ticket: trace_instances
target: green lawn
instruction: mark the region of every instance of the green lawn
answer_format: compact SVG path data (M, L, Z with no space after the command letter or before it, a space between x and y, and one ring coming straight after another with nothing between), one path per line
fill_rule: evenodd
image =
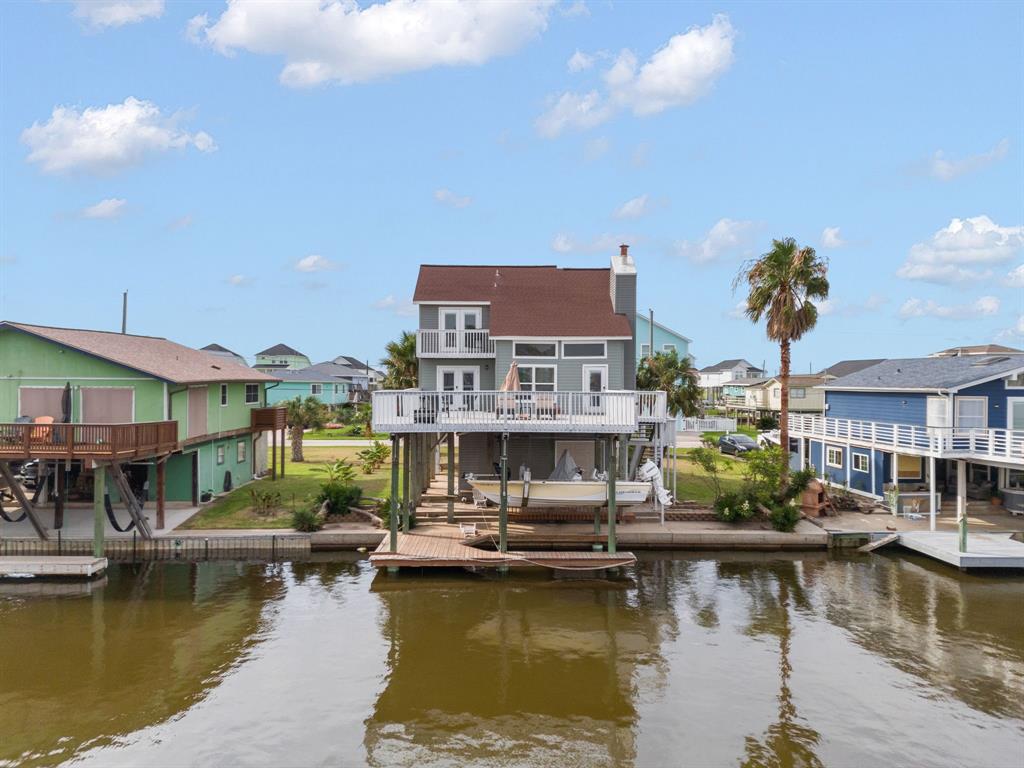
M747 435L756 441L758 436L757 428L746 425L738 425L736 431L728 434L734 434L738 433ZM701 436L702 440L710 441L716 444L719 438L728 433L724 432L704 432Z
M286 450L285 476L275 481L265 478L238 488L215 501L188 520L180 528L189 529L269 528L291 528L291 511L304 505L310 505L326 475L320 471L324 464L339 458L346 458L358 469L357 482L363 489L364 496L387 496L390 490L390 463L372 475L363 475L354 456L362 448L343 446L304 446L305 462L293 463L290 456L290 450ZM274 514L267 516L257 516L251 508L251 490L274 491L281 494L281 508Z
M714 491L708 480L708 475L690 458L691 448L678 452L676 480L677 484L677 498L681 501L693 501L709 504L714 502ZM742 486L745 462L732 457L720 455L720 479L723 492L736 491Z
M311 430L304 433L303 440L361 440L372 439L384 441L388 440L388 435L384 433L374 433L370 439L363 434L351 435L349 427L338 428Z

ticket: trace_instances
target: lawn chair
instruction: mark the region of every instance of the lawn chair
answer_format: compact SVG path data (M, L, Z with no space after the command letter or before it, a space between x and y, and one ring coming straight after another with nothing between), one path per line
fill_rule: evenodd
M473 523L459 523L460 530L464 538L475 537L477 534L477 525L474 521Z

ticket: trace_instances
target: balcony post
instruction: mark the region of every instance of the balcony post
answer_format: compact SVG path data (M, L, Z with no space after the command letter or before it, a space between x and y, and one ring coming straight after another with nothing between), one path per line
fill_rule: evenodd
M617 502L616 477L617 471L613 470L608 472L608 539L607 550L609 554L617 553L616 530ZM611 466L616 467L618 463L619 447L619 437L615 436L609 440L610 454L612 458Z
M447 463L447 521L450 525L454 523L455 474L455 434L452 432L447 435L446 441Z
M928 469L929 475L929 528L932 532L936 530L936 516L937 512L936 493L936 460L934 454L929 457Z
M99 558L103 557L105 546L105 519L106 515L104 503L106 473L103 465L95 463L93 471L94 481L94 497L93 501L94 521L93 556Z
M411 435L406 434L402 440L403 447L402 456L402 486L403 490L402 497L403 501L402 506L403 510L402 529L403 533L409 533L410 527L410 506L411 502L410 491L410 447L411 449L410 440Z
M958 533L958 548L961 553L967 552L967 512L966 508L967 504L966 493L966 462L963 460L956 460L957 472L957 511Z
M508 533L507 529L508 521L508 457L507 453L508 433L501 433L501 444L500 461L499 465L500 473L499 538L499 552L508 553Z
M167 458L158 459L156 466L156 526L157 530L165 528L165 504L166 482L166 464Z
M399 502L398 498L399 490L399 452L401 447L400 439L396 434L391 434L391 474L390 485L391 489L390 498L389 531L389 547L391 553L397 553L398 518L399 514Z

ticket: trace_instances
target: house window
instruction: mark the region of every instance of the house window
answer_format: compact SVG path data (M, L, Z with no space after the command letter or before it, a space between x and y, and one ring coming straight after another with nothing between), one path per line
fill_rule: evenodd
M224 406L228 405L228 385L221 383L220 386L220 405Z
M524 391L533 391L537 392L546 391L555 391L556 387L556 371L555 366L519 366L518 370L519 372L521 388Z
M667 353L673 352L677 352L676 344L665 343L667 344L663 344L663 351Z
M216 465L223 465L225 461L225 445L218 445L216 449Z
M869 455L860 453L852 453L852 470L864 473L869 473Z
M311 395L316 396L322 395L323 385L318 383L312 383L311 386Z
M251 383L247 383L245 386L245 404L248 405L258 404L260 400L260 393L259 384Z
M789 394L790 398L798 399L802 399L806 397L806 388L798 387L791 387L789 390Z
M900 454L898 458L898 469L897 478L903 480L909 480L922 479L923 475L923 457L918 456L904 455Z
M563 358L606 358L606 343L602 341L597 342L564 342L562 352Z
M1024 489L1024 470L1012 469L1008 469L1006 473L1006 483L1005 487L1009 489L1015 489L1019 490Z
M646 357L650 355L650 344L646 343L642 343L640 348L640 352L642 357Z
M843 449L838 447L826 446L826 465L835 468L843 468Z
M1006 388L1024 388L1024 372L1021 372L1004 380Z
M514 342L514 357L557 357L557 342Z
M987 397L956 397L956 422L955 426L961 429L985 429L987 425Z
M932 396L927 398L926 414L926 425L931 428L945 428L949 426L949 422L948 399L944 397L936 397Z
M242 463L246 461L247 449L247 445L245 441L238 441L236 445L236 455L237 463Z
M989 467L985 465L975 464L968 464L968 478L970 483L974 485L986 485L989 481Z

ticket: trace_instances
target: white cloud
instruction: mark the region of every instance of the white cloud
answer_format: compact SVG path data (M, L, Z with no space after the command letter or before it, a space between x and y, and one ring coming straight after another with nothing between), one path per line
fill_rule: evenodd
M1004 279L1003 283L1009 287L1018 288L1024 288L1024 263L1016 267L1009 272Z
M937 231L930 240L912 245L906 262L897 270L897 275L904 278L944 284L948 284L989 279L993 271L983 267L1011 260L1024 246L1024 226L1004 227L998 225L986 215L963 219L953 218L948 226Z
M948 159L941 150L936 152L929 163L929 174L942 181L949 181L969 173L980 170L1006 157L1009 150L1009 140L1004 138L995 145L992 149L982 153L967 156L958 160Z
M296 262L294 267L297 271L307 273L330 271L336 269L338 265L333 261L321 255L314 254L301 258Z
M953 320L974 319L984 316L991 316L998 313L1000 306L1000 300L993 296L983 296L970 304L950 305L939 304L933 300L923 300L916 298L910 298L902 305L899 311L899 316L905 319L909 318L930 317Z
M212 25L198 17L189 23L189 33L226 56L237 50L284 57L286 62L279 80L290 87L307 87L327 82L349 84L440 66L479 65L493 58L512 53L545 29L552 0L523 0L519 2L491 2L472 0L453 2L425 2L421 0L391 0L361 7L353 0L265 0L261 2L232 2Z
M164 12L164 0L77 0L73 4L73 16L81 20L94 29L104 29L110 27L118 27L143 21L149 18L159 18Z
M82 217L90 219L113 219L119 217L123 212L127 200L116 198L109 198L101 201L91 206L84 208L81 212Z
M709 263L747 247L755 224L751 221L723 218L713 225L704 238L696 242L680 241L675 244L675 249L678 254L684 256L694 263Z
M848 244L841 236L840 227L825 227L821 236L821 244L823 248L831 249L840 248Z
M202 131L190 133L179 128L180 114L164 115L154 103L129 97L123 103L90 108L80 111L74 107L55 106L49 120L41 124L37 122L22 131L20 139L30 150L27 161L38 164L45 173L82 172L111 172L142 163L147 155L192 146L205 153L216 149L213 139Z
M536 128L543 136L554 138L568 128L588 129L606 121L620 111L629 110L636 116L654 115L672 107L689 105L708 92L714 83L732 64L735 32L726 15L718 14L706 27L693 27L686 32L674 36L639 68L636 54L625 48L604 75L605 94L592 89L589 93L566 92L552 98L548 110L536 120Z
M565 254L574 252L581 253L595 253L615 250L619 244L631 241L630 237L605 233L585 241L579 241L567 233L559 233L553 239L551 245L552 250Z
M578 17L590 17L590 11L584 0L574 0L569 5L563 6L560 12L562 16L571 18Z
M433 194L435 200L441 204L456 208L465 208L471 204L472 198L468 196L459 196L450 190L445 188L435 190Z
M615 218L626 219L633 219L641 217L648 212L648 203L649 197L646 193L626 201L612 213Z
M735 319L744 319L747 306L747 301L740 301L730 310L726 313L727 317Z
M584 146L584 161L591 162L598 159L608 153L611 147L611 141L606 137L599 137L587 141Z
M1021 337L1024 337L1024 313L1018 316L1014 325L999 332L995 337L997 341L1008 341L1012 340L1020 344Z
M888 298L879 294L872 294L862 302L847 302L838 298L831 298L815 303L821 316L851 317L860 316L879 309L888 302Z
M247 285L251 282L247 276L242 274L235 274L227 277L227 281L231 286L240 287Z
M593 66L595 60L594 56L584 53L577 49L567 62L568 71L572 73L577 73L589 69Z
M398 300L392 293L373 303L373 309L390 311L399 316L411 316L417 314L417 306L408 299Z

